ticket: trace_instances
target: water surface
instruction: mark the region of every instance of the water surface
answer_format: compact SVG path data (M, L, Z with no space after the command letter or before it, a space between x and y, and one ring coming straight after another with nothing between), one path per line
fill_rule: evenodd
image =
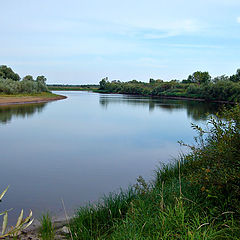
M152 178L154 169L161 163L167 163L177 156L180 150L177 140L182 140L188 143L192 143L195 134L191 128L191 122L202 124L206 121L206 112L213 114L217 111L218 105L189 101L152 99L134 96L114 94L101 94L86 92L61 92L68 99L47 103L9 106L0 106L0 135L1 189L10 184L9 190L1 205L2 209L14 207L14 210L10 213L11 219L16 217L21 208L27 209L31 208L36 216L48 209L56 215L62 215L61 197L63 198L68 210L71 211L79 206L88 202L97 200L100 196L135 183L136 178L140 175L148 180Z

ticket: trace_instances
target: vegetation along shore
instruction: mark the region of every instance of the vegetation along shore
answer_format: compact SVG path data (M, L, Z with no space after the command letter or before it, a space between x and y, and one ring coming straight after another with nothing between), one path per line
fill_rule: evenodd
M0 69L0 105L18 104L33 103L45 102L63 99L67 97L55 94L50 92L46 84L47 79L43 76L39 76L34 80L32 76L28 75L22 78L9 67L1 64Z
M83 206L76 210L74 217L68 222L64 222L64 235L55 229L48 215L43 216L40 227L28 233L31 239L64 239L63 235L70 239L81 240L91 239L96 240L123 240L127 239L146 240L159 239L168 240L199 239L203 240L216 239L239 239L240 233L240 107L238 103L233 106L225 108L215 116L209 116L206 129L193 124L192 127L197 133L195 145L189 145L180 141L181 145L187 146L190 150L188 154L182 154L171 164L159 166L155 171L155 178L150 182L146 182L141 176L137 179L137 183L126 190L117 191L102 198L96 203ZM223 76L212 79L207 72L196 72L180 82L175 80L168 82L150 79L149 83L139 82L135 80L125 83L118 81L109 82L107 78L102 80L98 91L116 93L123 93L144 95L148 96L187 97L195 99L199 98L208 101L223 101L240 103L240 69L236 74L229 77ZM22 79L8 67L0 65L0 103L6 104L31 101L48 101L60 97L49 92L44 76L39 76L35 81L31 76L27 76ZM3 224L2 237L10 235L16 237L23 233L22 229L29 226L32 213L23 220L23 212L19 217L16 226L7 232L7 211L1 213L3 217ZM0 196L1 201L7 189ZM63 226L62 221L59 226Z
M197 131L198 135L195 146L188 146L191 150L190 154L182 155L171 165L162 166L155 171L155 179L150 183L145 182L143 178L139 177L136 185L129 188L129 190L111 194L101 199L99 203L79 208L70 223L73 239L109 239L113 240L138 239L162 239L166 240L173 239L239 239L240 233L240 122L240 106L235 107L229 110L225 110L215 118L210 117L208 123L208 129L206 130L193 124L193 129Z
M208 101L223 102L231 102L231 103L240 101L240 69L238 69L236 73L231 76L224 75L212 78L208 72L197 71L190 75L189 75L187 79L179 80L164 81L160 79L150 79L148 83L135 80L132 80L128 82L122 82L118 80L109 81L108 78L105 78L100 81L100 86L98 92L107 93L114 93L131 94L148 96L153 97L176 98L181 99L179 98Z
M76 210L74 217L67 221L63 221L52 223L49 214L42 215L39 226L20 235L20 239L65 239L84 240L88 239L95 240L124 240L128 239L145 240L181 240L190 239L194 240L227 239L238 240L240 235L240 131L240 106L237 105L229 109L225 109L215 117L209 117L208 126L204 129L196 125L191 125L197 133L195 145L188 145L182 142L179 143L190 148L190 153L181 155L171 164L159 166L155 171L155 176L152 182L146 182L141 176L137 179L137 183L128 189L109 194L101 199L96 203L83 206Z
M59 84L51 84L47 85L47 86L49 90L58 91L95 91L99 89L99 85L94 84L80 85L73 85L65 84L67 85Z

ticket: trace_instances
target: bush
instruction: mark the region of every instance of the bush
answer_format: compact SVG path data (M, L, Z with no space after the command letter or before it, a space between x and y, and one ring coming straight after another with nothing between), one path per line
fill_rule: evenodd
M239 203L240 195L240 108L238 104L235 107L228 111L225 109L222 114L218 114L216 118L211 117L208 123L210 130L206 131L196 126L193 127L198 130L199 134L198 141L201 145L199 147L195 147L193 153L187 156L188 165L192 170L188 177L191 183L199 185L207 198L212 199L213 203L224 211L225 210L233 210L240 215L240 207ZM207 134L206 138L203 136Z
M48 92L48 89L45 83L45 82L40 81L26 80L19 81L15 81L11 79L6 79L0 78L0 93L9 94L31 93L37 93L44 92Z

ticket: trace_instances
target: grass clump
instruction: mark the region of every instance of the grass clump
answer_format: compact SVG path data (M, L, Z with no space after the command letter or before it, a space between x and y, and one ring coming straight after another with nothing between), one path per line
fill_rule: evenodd
M82 207L76 212L76 217L72 219L70 223L71 231L73 234L74 239L96 239L106 236L111 235L113 227L116 221L119 221L124 219L128 210L130 202L135 198L135 193L131 188L126 192L121 191L120 193L112 193L108 196L103 197L96 205L93 204L88 206Z
M53 223L52 222L50 214L48 212L45 214L43 214L40 220L41 225L39 229L39 237L43 240L53 240L55 236L55 232Z
M155 177L153 183L147 183L140 177L130 194L121 192L120 194L110 195L104 199L103 203L95 206L92 205L79 209L76 216L71 223L71 228L75 239L102 239L117 240L134 239L138 240L145 239L163 239L167 240L172 239L202 239L206 240L211 239L240 239L240 126L240 107L236 106L229 110L223 110L222 114L218 114L215 118L209 117L207 131L195 125L192 126L198 133L195 146L188 146L192 149L189 154L181 156L175 163L169 165L163 166L155 171Z

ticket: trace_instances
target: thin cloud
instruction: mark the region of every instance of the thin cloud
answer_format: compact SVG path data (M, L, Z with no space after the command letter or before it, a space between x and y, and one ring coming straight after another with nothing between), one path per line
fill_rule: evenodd
M197 48L208 49L220 49L224 47L217 45L211 45L195 44L163 44L162 46L170 47L183 48L195 48L199 49Z
M145 39L158 39L172 37L182 35L190 34L194 34L200 32L202 28L196 21L188 19L187 20L183 20L178 22L170 22L167 24L163 26L160 26L156 29L148 29L144 36Z
M237 22L240 23L240 17L237 17Z

